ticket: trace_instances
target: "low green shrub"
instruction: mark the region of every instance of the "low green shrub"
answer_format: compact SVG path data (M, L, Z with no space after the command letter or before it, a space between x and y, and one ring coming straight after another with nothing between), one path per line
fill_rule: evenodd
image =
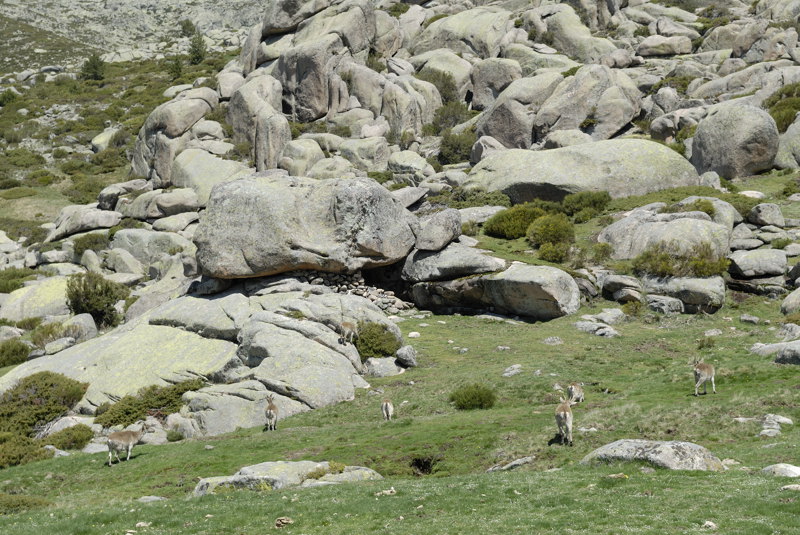
M59 170L64 173L71 176L92 171L92 165L81 158L74 158L62 162L59 166Z
M122 167L126 166L128 162L123 149L119 146L112 145L108 148L92 155L91 159L91 163L99 168L99 173L108 173Z
M570 250L570 245L567 243L543 243L540 247L538 252L539 258L545 261L555 263L562 263L568 258Z
M487 235L507 239L517 239L525 236L528 228L537 219L547 214L547 211L534 203L524 203L513 206L494 215L484 223L484 231Z
M378 53L371 49L368 54L365 64L367 67L376 72L380 73L386 70L386 65L385 61Z
M25 330L32 330L37 328L43 321L43 317L30 317L22 319L16 322L16 327Z
M76 326L65 326L59 322L37 325L30 333L30 341L38 348L43 349L49 343L58 339L69 336L76 338L79 336L80 328Z
M337 125L328 129L328 133L344 138L350 138L352 135L352 130L350 126L344 125Z
M24 187L15 187L11 189L0 191L0 198L7 200L13 200L28 197L36 196L38 191L32 188L22 186Z
M441 204L452 208L459 209L471 207L488 206L510 206L510 200L507 195L499 191L488 192L481 188L467 189L457 186L449 190L443 190L438 194L428 197L430 204Z
M662 213L673 213L697 211L705 213L712 217L716 214L716 210L712 201L705 199L697 199L692 202L684 204L674 204L661 210Z
M183 433L176 429L171 429L167 431L166 436L168 442L176 442L180 441L184 439Z
M727 258L716 256L710 244L704 242L695 246L685 255L676 255L673 251L678 248L661 243L648 249L632 260L632 267L635 272L654 275L662 277L674 276L691 277L708 277L722 274L727 271L730 262Z
M371 178L380 184L383 184L393 179L393 173L388 170L384 171L368 171L367 176Z
M789 238L780 238L773 240L770 244L772 249L783 249L790 244L793 243L793 240Z
M109 241L113 240L115 234L120 230L142 228L144 223L134 218L126 217L122 219L121 218L120 223L110 228L108 236Z
M711 336L705 336L697 342L697 350L709 349L713 349L716 345L716 341L715 337Z
M90 313L99 327L116 326L121 319L114 307L115 303L128 297L130 290L124 285L107 280L100 274L89 272L69 276L67 283L66 293L69 310L74 314Z
M196 27L191 20L187 19L182 19L179 24L180 32L181 37L190 37L194 35L197 31Z
M454 164L469 161L472 147L478 139L473 129L470 129L460 134L454 134L449 129L443 132L438 159L442 165Z
M90 442L94 435L93 430L88 426L83 424L80 424L67 428L52 434L41 441L45 444L52 445L61 450L79 450L83 448Z
M393 356L400 347L400 342L396 337L385 325L378 323L361 321L358 325L358 336L355 345L360 355L361 361L364 362L370 358L380 358Z
M597 213L601 213L608 205L612 200L610 194L606 191L585 191L567 195L561 202L564 212L568 215L573 216L587 209L593 209Z
M676 76L672 77L667 77L661 80L652 86L648 92L648 94L655 94L663 87L672 87L680 94L685 95L689 85L694 78L690 76Z
M13 102L19 98L17 94L13 91L9 90L4 90L0 95L0 107L4 107Z
M642 302L638 301L630 301L623 304L621 308L624 314L628 316L637 317L641 315L644 309Z
M480 225L476 222L471 220L462 223L461 230L461 234L469 236L475 236L479 233Z
M8 178L6 179L0 180L0 190L6 190L18 187L22 184L19 180Z
M0 493L0 516L21 513L29 510L48 506L53 504L45 499L39 497L17 494L12 494Z
M434 85L438 90L442 99L443 104L459 101L458 90L453 76L449 73L433 69L429 69L416 75L418 79L428 82Z
M8 432L0 432L0 468L6 468L40 460L52 457L52 453L44 448L40 442L31 438Z
M25 281L32 280L36 278L38 271L28 268L8 268L4 270L0 270L0 293L9 293L23 287Z
M794 121L796 113L800 111L800 82L784 85L763 102L763 106L774 119L780 133L785 132L788 127Z
M543 215L532 223L527 230L526 237L529 243L535 246L540 246L546 243L558 244L561 243L568 244L574 242L575 237L574 226L564 213Z
M110 242L108 235L101 233L89 233L74 239L73 242L75 256L79 259L86 250L100 251L109 248Z
M610 259L613 252L613 246L608 243L604 243L596 243L592 248L592 253L591 257L592 261L598 264L602 264Z
M447 17L449 15L447 14L441 13L443 14L438 14L431 17L427 20L424 22L423 27L426 28L432 23Z
M453 402L457 410L489 409L493 407L496 401L496 393L491 387L476 383L474 384L466 385L458 388L451 393L449 397L449 401Z
M95 423L108 427L115 425L127 426L145 418L151 413L161 417L179 411L182 404L182 395L186 392L200 389L205 385L204 381L198 378L167 386L160 386L154 385L140 389L135 395L127 395L121 399L95 418Z
M409 10L410 5L406 3L402 2L397 3L393 4L387 9L387 13L393 17L398 18L403 14Z
M434 116L431 124L434 128L426 130L431 135L438 135L456 126L469 120L474 116L473 112L469 110L467 106L464 102L456 101L449 101L444 104L434 112Z
M22 379L14 386L0 395L0 432L9 432L21 436L31 435L37 427L44 425L71 409L81 398L88 387L88 383L81 383L60 374L45 371L33 374Z
M18 339L11 339L0 342L0 367L10 366L20 364L26 361L31 349L29 345Z
M46 160L42 155L25 148L18 148L14 149L6 150L4 159L9 165L21 168L29 168L45 164Z

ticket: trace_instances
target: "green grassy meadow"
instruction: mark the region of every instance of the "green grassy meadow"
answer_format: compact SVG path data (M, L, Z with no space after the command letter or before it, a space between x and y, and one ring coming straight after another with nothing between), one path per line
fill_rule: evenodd
M758 417L773 412L799 421L800 391L797 370L748 353L753 342L773 342L779 318L778 302L751 296L741 303L732 302L714 316L661 316L647 313L617 326L622 336L606 340L576 331L573 316L544 323L501 322L466 316L433 316L400 322L402 332L420 331L420 338L410 339L419 352L420 366L398 376L369 381L383 395L360 390L355 400L279 421L276 433L249 428L224 436L153 446L136 446L132 460L108 467L106 454L81 454L5 469L0 476L0 493L44 498L49 505L0 516L2 533L117 533L136 528L139 533L263 533L282 515L294 520L285 533L461 533L474 527L488 533L695 533L707 519L717 523L725 533L790 533L800 527L796 498L779 488L792 481L759 475L760 468L777 462L798 463L798 431L789 425L777 439L758 439L759 424L733 422L734 417ZM388 478L384 481L311 489L293 489L263 493L240 491L198 499L189 497L199 477L232 474L243 466L271 460L328 460L371 467ZM739 462L725 473L643 472L638 465L587 467L577 463L593 449L623 437L691 441L705 446L720 458ZM559 396L553 385L585 381L586 402L575 407L575 447L547 444L556 434L553 412ZM496 389L499 401L489 410L456 411L446 399L455 387L476 381ZM718 395L693 396L690 360L697 355L716 365ZM536 456L533 463L510 473L484 473L488 467L528 455ZM379 401L386 396L394 400L398 419L385 424L380 418ZM698 341L713 327L723 331L707 349L697 350ZM771 324L742 324L737 318L746 310ZM522 364L522 374L503 379L501 372L512 364ZM168 500L145 505L135 500L146 495L163 496ZM592 314L613 303L598 301L580 310ZM552 346L541 343L548 336L560 336L564 344ZM393 486L397 494L374 496ZM134 528L137 522L151 522L150 527ZM629 477L617 479L606 477L620 472Z

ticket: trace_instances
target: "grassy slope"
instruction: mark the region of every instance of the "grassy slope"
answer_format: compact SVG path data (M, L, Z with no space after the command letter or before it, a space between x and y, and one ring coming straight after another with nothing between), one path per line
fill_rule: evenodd
M0 55L0 72L21 71L28 68L35 68L47 65L62 65L72 63L94 51L85 45L53 33L29 25L23 22L0 15L0 33L3 37L4 48L10 52Z
M4 470L0 491L44 497L53 502L53 507L0 518L2 533L107 533L133 528L137 521L153 522L146 533L259 533L278 516L290 516L297 522L286 533L457 533L481 524L489 533L522 532L525 525L546 533L562 531L561 524L573 522L574 532L611 533L629 532L658 533L697 529L704 520L713 520L730 533L766 533L800 526L792 497L778 491L783 482L736 468L724 474L668 473L643 474L634 466L588 468L576 464L590 450L619 438L684 439L704 445L721 458L734 458L753 471L777 462L797 462L798 432L788 426L777 440L757 439L758 425L732 422L734 416L759 416L772 412L799 419L797 369L773 365L768 358L752 357L746 349L756 341L772 341L771 326L740 324L737 316L744 311L775 321L778 303L754 298L711 317L640 318L618 327L623 336L608 341L575 331L572 317L547 323L510 325L477 318L436 316L401 323L404 334L417 329L423 336L415 340L422 366L398 377L371 380L396 402L399 419L388 424L379 422L379 397L360 391L355 401L282 420L275 434L247 429L227 436L155 447L138 446L131 462L107 468L104 454L79 455ZM369 466L390 477L388 481L328 489L278 491L263 496L245 492L184 501L199 477L230 474L245 465L270 460L330 460ZM575 427L597 427L597 433L577 432L574 448L547 445L556 432L552 413L558 395L552 385L573 380L586 381L587 402L575 409ZM447 395L456 385L477 381L497 387L499 402L492 410L457 412L447 403ZM718 367L718 395L692 398L689 359L699 353ZM481 475L488 466L533 453L536 462L514 474ZM713 348L699 351L695 347L706 329L724 328ZM433 476L415 477L410 463L417 457L433 461ZM171 498L167 503L144 505L131 501L145 494ZM523 373L508 379L499 376L505 367L522 363ZM565 340L561 346L543 345L542 339L555 335ZM399 494L377 498L372 493L394 486ZM611 480L604 476L623 470L631 479ZM599 311L604 302L583 311Z

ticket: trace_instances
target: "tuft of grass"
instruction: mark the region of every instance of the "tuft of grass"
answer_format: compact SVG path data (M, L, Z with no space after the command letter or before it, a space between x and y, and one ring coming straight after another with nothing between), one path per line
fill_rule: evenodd
M125 396L95 418L95 422L106 427L117 425L127 426L143 419L150 414L163 418L170 414L178 411L182 404L181 397L186 392L201 389L205 384L202 379L194 379L167 386L159 386L155 385L143 388L135 395Z

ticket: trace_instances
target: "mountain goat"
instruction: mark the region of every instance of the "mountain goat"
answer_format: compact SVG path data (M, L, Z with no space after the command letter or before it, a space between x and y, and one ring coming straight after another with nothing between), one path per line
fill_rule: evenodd
M394 414L394 410L392 402L388 399L384 399L381 405L381 410L384 420L390 421Z
M573 444L572 430L573 426L573 416L571 406L575 404L574 401L561 398L560 403L556 408L555 413L555 418L562 445L566 443L571 447Z
M354 339L358 337L358 326L352 322L347 321L343 321L340 325L340 334L339 343L342 344L349 343L353 343Z
M577 403L584 401L584 392L581 384L577 383L572 383L568 386L567 393L568 399Z
M274 403L274 395L270 394L267 398L268 404L265 411L266 421L266 430L276 430L276 425L278 417L278 407Z
M695 391L694 395L699 396L698 392L699 386L703 386L704 390L703 395L707 394L707 381L711 380L713 393L716 394L715 383L715 370L713 365L704 363L701 361L695 360L693 366L695 386Z
M147 431L144 421L138 421L137 424L140 425L140 431L135 431L127 430L110 433L107 438L107 443L109 455L109 466L112 466L112 455L116 457L117 461L121 462L118 452L127 451L126 461L130 459L132 449L141 439Z

